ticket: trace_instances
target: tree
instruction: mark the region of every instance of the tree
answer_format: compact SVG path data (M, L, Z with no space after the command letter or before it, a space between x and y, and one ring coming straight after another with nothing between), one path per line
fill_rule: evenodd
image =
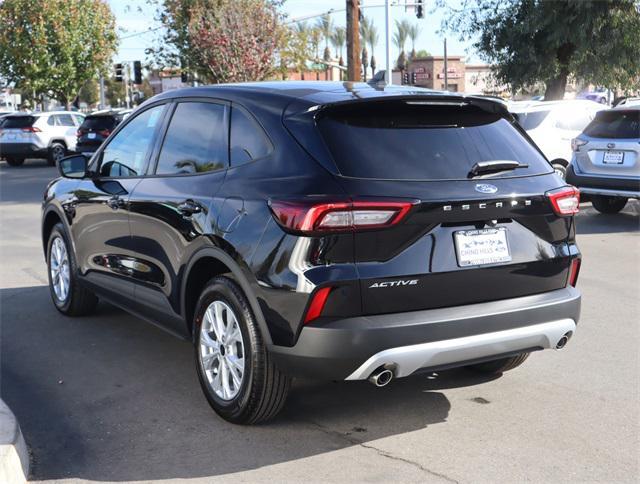
M402 72L406 67L406 58L405 47L409 29L411 28L410 24L407 20L397 21L397 19L395 23L396 29L395 33L394 31L393 40L394 44L399 48L400 52L399 56L397 60L397 66Z
M419 36L421 31L420 26L417 22L409 25L407 29L407 34L411 42L412 46L412 50L410 54L410 60L415 59L417 54L415 47L416 41Z
M331 60L331 52L329 48L329 44L331 41L331 37L333 30L333 23L330 14L324 14L318 20L316 25L318 29L322 34L324 38L325 42L325 47L323 55L324 60L327 61Z
M180 67L198 75L200 79L214 83L229 82L257 81L272 77L278 67L277 61L280 50L286 47L289 31L285 28L279 0L156 0L158 4L158 19L165 29L160 44L148 51L159 66Z
M361 62L363 67L364 79L366 82L367 74L367 69L369 65L369 57L367 49L367 46L369 35L370 30L373 26L373 21L369 17L363 16L359 24L361 41L362 47Z
M340 60L340 65L344 65L343 64L342 50L346 41L346 29L343 27L336 27L333 31L330 38L331 42L333 46L336 51L336 56L338 56Z
M374 49L378 42L379 38L377 29L371 20L367 27L366 34L365 43L369 45L371 52L371 57L370 64L372 72L372 77L375 73L376 67L376 60L374 54Z
M115 18L106 2L102 0L49 0L45 1L23 0L6 0L0 3L0 75L34 95L34 101L44 94L52 92L53 96L68 107L88 80L97 77L100 72L105 72L117 45L117 37L115 29Z
M89 106L96 105L99 101L99 87L98 82L94 79L89 79L80 89L78 93L78 98L79 102L85 102Z
M439 0L440 7L447 9L444 27L461 33L461 38L478 38L474 46L485 60L495 64L495 76L500 82L509 83L515 91L540 82L545 85L545 100L562 99L569 78L611 88L624 88L639 82L640 64L640 5L637 0L560 0L556 1L538 0L462 0L460 8L453 7L444 0Z
M416 58L423 58L431 56L431 53L428 51L424 49L419 49L416 54Z

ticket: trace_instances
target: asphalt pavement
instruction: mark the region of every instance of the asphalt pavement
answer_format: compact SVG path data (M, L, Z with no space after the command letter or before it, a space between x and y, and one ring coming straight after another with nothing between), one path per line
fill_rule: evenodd
M95 316L76 319L63 317L53 307L48 293L39 224L43 188L57 173L41 159L13 169L0 161L0 392L18 418L31 453L33 480L68 479L121 481L179 479L246 482L585 482L639 482L640 466L640 203L629 203L622 214L602 216L585 204L577 220L578 240L584 259L578 286L583 292L583 312L577 333L564 350L535 353L522 367L490 380L461 369L400 379L379 390L366 382L347 383L296 381L285 409L273 423L252 427L233 426L217 417L205 401L197 382L191 346L120 310L101 302Z

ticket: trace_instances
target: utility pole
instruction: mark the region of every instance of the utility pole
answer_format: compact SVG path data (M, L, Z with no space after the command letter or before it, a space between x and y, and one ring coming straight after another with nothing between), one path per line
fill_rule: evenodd
M361 81L361 64L359 26L359 0L346 0L346 13L347 35L347 77L349 81Z
M445 91L448 91L448 68L447 47L447 40L445 36L444 41L444 81Z
M99 104L99 109L104 109L105 105L105 90L104 79L103 75L100 75L99 84L99 88L100 94L99 99L100 97Z
M386 80L386 84L390 86L392 83L392 72L391 49L391 25L392 21L391 8L391 0L385 0L385 25L386 59L386 70L385 74Z

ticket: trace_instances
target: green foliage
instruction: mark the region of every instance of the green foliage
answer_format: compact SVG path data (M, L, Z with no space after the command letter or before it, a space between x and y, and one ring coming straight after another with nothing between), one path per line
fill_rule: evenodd
M423 58L431 56L432 54L428 51L424 49L421 49L416 52L416 58Z
M336 51L336 55L342 58L343 48L346 42L346 27L336 27L333 31L330 37L331 42L333 46Z
M78 95L79 101L87 103L88 106L96 105L99 101L99 86L98 82L94 79L89 79L80 89Z
M62 103L69 104L86 82L106 70L117 44L114 16L104 0L6 0L0 3L0 75L30 93L35 93L36 97L49 92Z
M562 99L569 76L584 82L612 88L628 88L640 85L640 2L633 0L461 0L459 9L444 0L439 0L440 7L447 10L444 27L461 34L461 38L477 38L474 46L484 59L496 65L495 76L499 81L511 84L514 90L542 82L546 85L545 99Z

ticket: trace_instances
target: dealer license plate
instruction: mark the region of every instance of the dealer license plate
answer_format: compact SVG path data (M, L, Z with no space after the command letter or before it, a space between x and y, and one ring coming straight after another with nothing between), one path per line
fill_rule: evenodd
M469 266L477 266L511 261L511 257L507 239L507 232L506 228L485 228L483 229L467 230L454 232L454 236L458 265L462 267Z

